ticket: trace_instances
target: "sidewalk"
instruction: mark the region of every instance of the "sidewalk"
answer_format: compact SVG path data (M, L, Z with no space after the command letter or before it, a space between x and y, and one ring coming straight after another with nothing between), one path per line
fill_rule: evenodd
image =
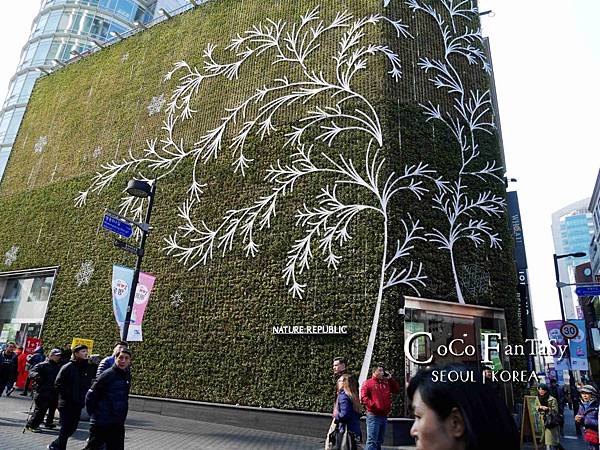
M322 450L324 446L324 439L261 431L251 429L170 417L131 411L127 418L125 449L130 450L284 450ZM56 438L57 430L47 431L42 427L43 432L35 434L30 432L22 433L30 403L30 399L18 396L14 397L0 397L0 450L26 450L43 449ZM89 423L81 421L78 430L69 441L68 450L81 450L85 445L88 434ZM387 450L409 450L415 447L383 447Z

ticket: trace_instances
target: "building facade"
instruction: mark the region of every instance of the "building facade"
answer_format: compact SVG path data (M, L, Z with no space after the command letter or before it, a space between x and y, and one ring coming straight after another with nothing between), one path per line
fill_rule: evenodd
M592 216L588 209L590 199L586 198L568 205L552 214L552 231L555 253L559 255L563 254L581 252L587 253L585 257L575 258L571 257L558 260L560 282L575 283L575 267L586 262L590 261L589 248L594 232L594 226ZM578 318L583 318L574 287L564 287L562 291L565 314L565 319Z
M106 207L139 222L143 218L147 202L122 194L129 177L150 180L158 186L142 270L157 276L143 323L143 341L134 343L137 394L231 404L326 412L331 410L331 359L343 354L361 379L368 377L373 361L384 360L403 382L418 368L406 363L403 343L413 332L431 331L432 339L415 341L411 353L420 358L460 338L479 353L436 361L459 360L480 371L480 343L484 332L500 332L502 344L522 342L511 232L505 210L506 200L501 153L490 95L490 67L479 35L479 17L473 4L460 11L434 10L419 2L392 2L385 8L380 0L271 2L248 0L241 2L207 2L67 66L37 81L0 190L0 240L5 258L0 276L8 280L54 274L41 337L53 346L77 337L94 339L96 351L107 352L119 334L112 307L123 280L113 282L114 265L132 266L133 257L114 246L114 237L100 226ZM495 355L496 369L525 369L524 359ZM449 45L448 29L459 42L470 42L464 49ZM394 404L394 416L404 413L403 395ZM9 312L1 325L13 330Z
M43 0L38 14L33 20L30 36L21 53L21 57L15 72L9 83L8 93L0 112L0 181L2 176L34 85L38 77L44 72L74 57L74 52L83 53L95 47L94 41L102 43L112 38L111 32L120 34L135 27L134 22L146 23L152 20L157 0Z
M592 195L588 207L588 212L592 215L595 231L593 238L590 242L589 254L590 256L593 274L596 278L600 277L600 171L596 179Z

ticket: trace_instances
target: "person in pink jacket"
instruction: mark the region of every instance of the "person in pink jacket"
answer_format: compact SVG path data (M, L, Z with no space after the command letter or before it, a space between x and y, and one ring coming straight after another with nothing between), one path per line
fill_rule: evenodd
M361 388L361 403L367 408L367 437L365 450L380 450L384 441L387 422L387 417L391 410L392 400L392 396L399 392L399 385L397 381L393 379L390 373L386 372L383 363L377 363L373 369L372 377L364 382Z

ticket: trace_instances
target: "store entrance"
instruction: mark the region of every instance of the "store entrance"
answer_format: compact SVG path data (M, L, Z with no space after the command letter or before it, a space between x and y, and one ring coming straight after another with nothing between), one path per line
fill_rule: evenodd
M500 309L473 305L466 305L413 297L406 297L404 326L405 330L405 339L418 332L429 332L432 338L422 337L413 340L410 349L411 356L418 361L426 361L433 355L432 365L442 365L450 363L461 363L477 373L481 373L483 369L482 360L482 341L484 333L499 333L501 337L499 344L501 348L507 344L504 311ZM502 356L504 352L492 352L490 355L494 371L510 369L508 358ZM421 369L429 364L416 364L406 357L405 376L407 382ZM512 386L508 383L501 386L506 404L511 408L513 403Z

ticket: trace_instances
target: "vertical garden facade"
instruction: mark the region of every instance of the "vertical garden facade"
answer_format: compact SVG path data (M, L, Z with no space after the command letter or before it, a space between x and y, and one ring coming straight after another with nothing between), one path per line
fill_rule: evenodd
M146 205L122 191L131 176L157 182L157 191L143 269L158 277L144 318L144 342L135 343L135 393L222 403L326 412L330 406L330 360L344 354L363 379L372 361L385 360L400 374L404 374L404 296L439 300L463 308L471 305L496 307L505 311L508 341L520 340L512 249L505 211L504 173L489 91L489 64L481 42L476 4L420 1L309 1L212 1L111 46L38 81L19 132L0 191L0 252L7 252L3 272L58 266L41 334L46 342L57 346L75 336L94 339L97 350L107 353L119 335L110 304L112 264L134 266L133 256L116 249L100 222L105 207L140 221ZM305 327L340 326L346 333L314 334ZM297 334L277 333L297 325Z

